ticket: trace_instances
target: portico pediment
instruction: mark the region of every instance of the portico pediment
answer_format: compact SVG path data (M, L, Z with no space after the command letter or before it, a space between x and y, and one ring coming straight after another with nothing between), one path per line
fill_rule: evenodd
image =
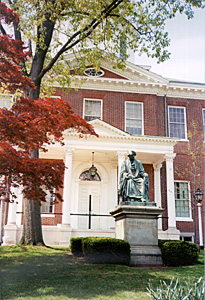
M111 136L114 137L124 137L129 136L131 135L127 133L105 122L101 120L97 119L90 121L89 123L94 127L95 131L99 136L100 137L107 137Z

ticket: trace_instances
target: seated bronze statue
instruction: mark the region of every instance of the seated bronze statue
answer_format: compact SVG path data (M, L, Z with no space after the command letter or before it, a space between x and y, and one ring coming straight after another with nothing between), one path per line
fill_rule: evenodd
M149 185L149 183L148 174L145 172L141 162L140 161L135 159L136 153L135 151L131 151L128 155L129 159L125 160L122 165L121 167L120 176L119 188L118 193L121 198L122 203L123 202L128 201L148 202L150 201L148 193Z

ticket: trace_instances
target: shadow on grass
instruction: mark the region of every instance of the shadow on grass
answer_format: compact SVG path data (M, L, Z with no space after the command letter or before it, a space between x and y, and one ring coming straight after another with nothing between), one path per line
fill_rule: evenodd
M0 299L7 299L11 300L22 299L53 299L51 300L60 299L116 299L149 299L146 295L146 288L150 279L154 285L158 285L160 280L165 280L170 281L171 278L178 277L182 280L186 280L190 279L193 281L203 275L203 263L193 266L177 268L132 268L127 266L119 265L88 264L81 258L74 257L61 248L62 251L56 251L56 248L50 247L48 256L42 254L43 249L35 248L33 255L39 251L41 255L37 255L29 258L25 257L17 260L7 261L1 265L1 288ZM200 258L202 263L203 257Z

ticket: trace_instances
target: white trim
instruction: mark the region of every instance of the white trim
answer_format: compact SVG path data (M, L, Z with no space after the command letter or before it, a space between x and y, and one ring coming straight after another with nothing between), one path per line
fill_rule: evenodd
M103 111L103 100L102 99L90 98L84 98L83 101L83 118L85 118L85 102L86 100L91 101L96 101L101 102L101 114L100 118L102 121Z
M56 95L55 97L54 95L47 98L57 99L61 99L61 96Z
M188 140L187 137L187 128L186 113L186 107L184 106L178 106L172 105L168 105L168 121L169 135L170 138L170 121L169 108L179 108L184 110L184 123L185 137L184 139L180 139L181 141L185 141ZM176 136L175 138L177 138Z
M127 112L126 108L126 104L140 104L141 106L141 120L142 124L141 131L142 131L141 135L144 135L144 109L143 104L144 104L143 102L133 101L125 101L125 114L124 112L125 118L125 132L127 132L126 130L127 126L127 122L126 113ZM130 134L132 135L130 136L136 136L134 135ZM138 120L137 117L136 120Z
M188 201L189 205L189 212L190 216L188 217L176 217L176 221L189 222L193 222L192 214L191 203L191 194L190 185L190 181L184 180L174 180L174 184L175 182L188 183L188 191L189 197ZM176 199L175 200L176 202Z
M190 218L186 217L188 218L182 217L176 217L176 221L185 222L193 222L193 219L189 217Z
M41 217L47 218L50 217L48 218L53 217L55 217L55 214L53 213L48 213L44 214L46 213L41 213Z

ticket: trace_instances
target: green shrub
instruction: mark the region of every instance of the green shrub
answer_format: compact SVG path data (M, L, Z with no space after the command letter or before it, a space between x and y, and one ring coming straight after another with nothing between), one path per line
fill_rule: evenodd
M83 254L85 256L86 260L91 262L98 263L106 263L125 264L129 264L130 256L130 247L129 243L123 240L119 239L110 238L102 237L88 237L84 238L81 237L77 238L71 238L70 241L71 252L75 255Z
M176 240L159 240L159 247L161 248L162 256L163 263L168 266L176 266L191 265L197 262L198 257L200 248L196 245L195 244L184 241Z
M73 255L83 255L82 243L83 239L86 239L82 237L75 237L74 239L74 237L70 239L70 248Z
M106 263L123 264L127 264L128 266L130 259L130 247L129 243L123 240L119 239L109 238L93 237L89 237L83 240L83 253L88 261L89 261L97 263Z
M177 277L175 283L172 279L169 285L164 282L162 282L160 286L154 291L150 283L147 289L149 293L147 294L151 299L160 300L203 300L204 298L204 283L201 278L195 283L191 287L187 282L184 286Z

